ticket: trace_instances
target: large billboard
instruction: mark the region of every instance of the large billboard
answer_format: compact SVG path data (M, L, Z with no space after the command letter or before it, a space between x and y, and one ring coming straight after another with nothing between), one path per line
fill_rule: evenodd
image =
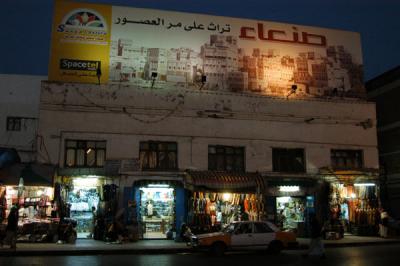
M341 96L346 97L364 97L361 44L359 33L330 29L273 22L145 9L56 1L49 75L49 80L96 83L125 83L145 87L169 88L175 86L198 90L209 90L245 93L251 92L266 95L288 97L292 94L313 97Z

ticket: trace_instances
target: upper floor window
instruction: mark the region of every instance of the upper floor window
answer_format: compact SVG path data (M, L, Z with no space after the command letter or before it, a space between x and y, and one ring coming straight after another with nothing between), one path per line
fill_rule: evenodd
M273 161L273 171L276 172L299 173L303 173L306 172L304 154L304 149L299 149L273 148L273 155L272 153Z
M145 141L147 142L140 142L140 158L141 168L144 170L175 170L178 168L177 157L177 143L175 142Z
M358 169L363 167L363 161L362 150L331 150L331 166L336 169Z
M106 141L77 140L66 140L65 155L65 167L103 167L105 162L106 150Z
M7 131L21 131L22 118L20 117L7 117Z
M218 146L220 145L210 145L208 148L208 166L209 170L226 171L232 171L245 172L245 151L244 147Z

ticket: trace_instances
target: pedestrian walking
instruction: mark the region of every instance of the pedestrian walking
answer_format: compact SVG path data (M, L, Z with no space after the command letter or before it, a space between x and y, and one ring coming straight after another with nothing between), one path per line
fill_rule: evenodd
M281 209L278 215L277 219L279 228L282 230L283 230L286 218L284 214L284 210L282 209Z
M379 233L382 238L387 238L388 236L388 230L389 216L387 212L383 209L380 209L380 220L379 229Z
M7 219L6 235L2 242L2 246L8 242L10 246L10 248L15 250L16 248L17 233L18 223L18 211L16 206L13 206L11 209Z
M322 242L322 227L317 217L313 212L309 217L310 217L311 237L311 239L308 252L304 255L305 257L310 256L314 256L322 258L325 258L325 251L324 246Z

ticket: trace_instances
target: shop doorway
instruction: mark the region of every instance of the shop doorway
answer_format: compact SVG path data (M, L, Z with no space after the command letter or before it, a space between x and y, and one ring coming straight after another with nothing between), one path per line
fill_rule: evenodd
M305 197L298 197L285 196L281 197L276 197L277 222L279 227L283 230L288 230L293 231L299 233L304 232L305 228L306 203Z
M175 215L175 189L166 184L151 184L139 188L140 192L140 213L142 228L142 239L165 239L167 238L166 234L169 228L175 223L174 219Z
M98 208L100 200L100 191L99 180L96 178L78 178L73 180L73 189L69 192L68 197L70 205L70 217L77 221L76 232L77 230L77 238L91 238L93 231L93 216L92 207Z

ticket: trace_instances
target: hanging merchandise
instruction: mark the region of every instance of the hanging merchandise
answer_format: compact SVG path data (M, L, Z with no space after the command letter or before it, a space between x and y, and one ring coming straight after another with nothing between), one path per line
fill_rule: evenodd
M195 191L189 199L188 204L188 223L193 233L198 233L218 231L226 225L234 221L244 221L248 220L257 221L264 212L264 206L262 196L258 196L254 194L226 193L208 193Z
M104 201L108 201L115 200L117 196L117 192L118 186L114 184L108 184L103 186L103 199Z
M73 219L77 222L76 229L78 238L93 238L95 233L98 235L95 229L96 220L98 220L98 214L104 214L106 210L99 208L102 206L101 199L102 191L107 190L107 196L111 198L113 192L111 188L107 189L103 189L103 185L106 181L102 178L96 177L88 177L82 176L80 177L73 177L70 181L69 189L67 199L67 205L65 211L65 216Z
M6 228L2 228L7 224L1 222L4 222L8 216L12 207L15 206L18 208L18 236L17 241L40 242L52 242L54 237L57 233L57 229L58 219L50 215L54 207L53 196L54 191L52 187L38 186L26 186L20 185L18 186L0 186L0 234Z
M330 199L331 220L337 220L345 228L342 230L359 235L373 235L376 233L378 208L379 204L378 202L376 186L373 184L368 183L367 185L361 184L350 185L338 184L331 184L331 195Z

